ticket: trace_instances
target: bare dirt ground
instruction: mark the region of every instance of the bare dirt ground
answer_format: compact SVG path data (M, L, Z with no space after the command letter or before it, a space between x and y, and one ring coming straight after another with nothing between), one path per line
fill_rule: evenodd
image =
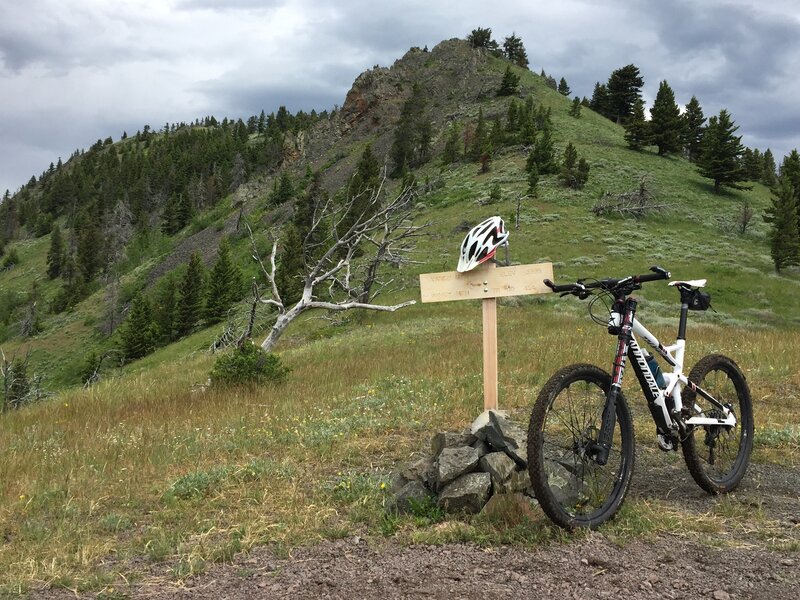
M629 498L655 498L672 500L694 518L719 511L719 502L726 502L731 515L725 521L722 532L708 533L707 540L717 548L673 534L615 544L599 531L567 543L531 550L514 547L481 548L473 545L405 546L390 541L349 538L295 550L290 558L278 559L266 548L257 549L232 564L216 565L203 575L179 585L165 577L151 576L126 591L126 597L158 599L221 598L351 598L553 598L586 599L623 598L627 600L660 598L765 599L800 599L800 554L766 549L776 539L800 542L800 469L754 463L736 495L724 500L707 496L692 482L679 455L665 455L648 449L637 455L637 467ZM75 597L60 590L39 591L34 597Z

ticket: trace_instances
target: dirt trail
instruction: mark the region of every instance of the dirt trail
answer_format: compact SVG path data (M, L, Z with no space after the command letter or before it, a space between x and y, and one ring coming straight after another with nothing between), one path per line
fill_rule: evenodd
M733 513L720 536L727 548L713 548L675 536L661 536L651 541L637 540L619 548L601 533L532 551L511 547L484 549L472 545L406 546L383 540L380 547L356 537L296 550L289 559L277 559L265 548L256 550L232 565L218 565L179 588L165 579L153 578L137 584L127 597L156 599L221 598L238 599L267 598L345 598L349 599L442 598L554 598L587 599L622 598L628 600L660 598L763 599L797 599L800 595L800 553L765 550L766 542L752 532L767 521L781 539L800 541L800 469L753 464L737 495L728 499ZM720 499L707 496L693 484L679 455L665 455L648 449L639 454L630 497L671 499L698 516L713 510ZM40 597L63 597L53 589Z

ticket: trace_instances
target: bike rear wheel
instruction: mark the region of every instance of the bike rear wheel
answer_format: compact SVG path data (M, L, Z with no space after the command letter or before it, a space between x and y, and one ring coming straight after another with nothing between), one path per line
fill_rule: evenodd
M634 431L628 406L621 392L616 398L616 421L611 451L606 465L599 465L587 453L597 441L603 412L611 382L609 374L596 366L585 364L575 364L561 369L550 378L541 391L533 408L528 432L528 465L532 486L541 508L553 522L564 528L587 527L593 528L612 518L621 506L630 484L634 463Z
M698 361L687 378L721 403L730 407L738 421L735 427L727 427L712 425L694 426L682 441L684 459L693 478L700 487L711 494L725 493L734 490L739 484L746 471L752 449L754 424L750 392L744 375L734 361L724 355L708 355ZM688 387L684 391L683 404L690 409L692 416L722 417L721 411Z

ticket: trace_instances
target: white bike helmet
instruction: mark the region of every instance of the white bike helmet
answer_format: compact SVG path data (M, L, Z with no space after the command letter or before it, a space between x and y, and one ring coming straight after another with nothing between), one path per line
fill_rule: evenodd
M461 244L459 260L457 268L457 272L464 273L493 258L499 246L507 245L508 235L503 220L498 215L487 219L470 230Z

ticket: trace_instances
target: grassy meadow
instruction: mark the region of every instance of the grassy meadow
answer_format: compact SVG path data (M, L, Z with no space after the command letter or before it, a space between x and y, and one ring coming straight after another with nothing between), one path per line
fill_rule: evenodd
M362 316L358 327L345 328L329 336L287 344L281 355L293 371L286 382L272 388L201 392L195 384L205 379L213 358L199 351L171 361L152 356L153 365L3 416L0 520L5 542L0 548L2 590L11 593L44 584L79 590L101 589L148 575L151 563L168 565L177 580L202 571L209 562L225 560L255 544L267 544L282 553L299 544L357 533L428 542L464 539L487 543L537 543L562 537L544 518L511 527L479 519L446 521L434 508L409 517L387 517L383 509L394 468L425 449L433 431L465 427L482 409L480 369L480 307L477 301L453 304L417 306L396 315ZM741 364L753 391L756 415L755 459L797 466L800 456L800 333L706 325L690 329L690 362L709 352L726 352ZM500 307L500 403L522 419L550 372L571 361L609 363L614 341L587 318L555 313L547 303L530 300ZM712 515L694 526L673 509L658 515L659 499L631 504L608 530L621 536L689 527L700 535L725 517ZM652 426L639 393L628 388L641 444L653 446ZM667 327L654 328L667 339Z

